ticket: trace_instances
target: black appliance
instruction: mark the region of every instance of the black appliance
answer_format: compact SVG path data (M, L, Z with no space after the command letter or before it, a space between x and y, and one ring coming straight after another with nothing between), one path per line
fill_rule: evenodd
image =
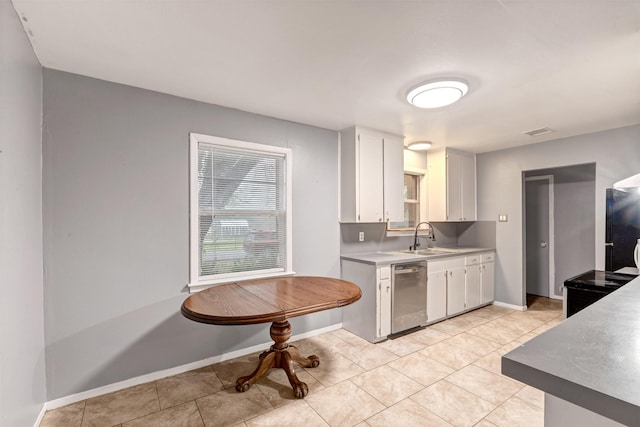
M637 241L640 237L640 188L624 188L620 189L606 189L606 232L605 267L607 271L615 271L625 267L636 267L633 255Z
M566 316L567 318L621 287L638 276L627 274L616 273L608 271L592 270L565 280L564 285L566 289L565 295L566 303Z

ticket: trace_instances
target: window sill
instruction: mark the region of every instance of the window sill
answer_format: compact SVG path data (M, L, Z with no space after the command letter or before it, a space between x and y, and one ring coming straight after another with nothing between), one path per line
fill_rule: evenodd
M200 282L190 283L187 285L189 289L189 294L199 292L210 287L219 285L224 284L251 280L272 278L279 277L284 277L296 275L294 271L289 271L287 272L281 272L268 274L254 275L240 276L233 278L226 278L216 279Z

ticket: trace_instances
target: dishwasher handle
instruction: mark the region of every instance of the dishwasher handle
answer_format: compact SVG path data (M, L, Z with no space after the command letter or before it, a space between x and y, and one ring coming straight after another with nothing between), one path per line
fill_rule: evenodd
M393 270L395 275L402 274L408 274L420 272L420 271L425 269L426 267L427 266L421 264L415 265L417 264L414 264L410 265L395 265Z

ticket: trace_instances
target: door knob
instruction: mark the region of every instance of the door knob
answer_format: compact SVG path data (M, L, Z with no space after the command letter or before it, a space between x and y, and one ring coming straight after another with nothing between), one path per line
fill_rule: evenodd
M547 247L547 242L543 242L545 241L541 242L540 243L540 247L545 248Z

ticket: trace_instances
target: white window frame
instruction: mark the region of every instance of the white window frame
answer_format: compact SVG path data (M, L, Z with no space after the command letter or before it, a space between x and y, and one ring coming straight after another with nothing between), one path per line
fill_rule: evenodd
M426 181L427 173L426 169L416 168L404 168L404 175L412 175L417 177L418 181L418 215L417 222L418 224L426 218L427 192L427 185ZM415 227L401 228L392 228L388 222L386 233L387 237L415 235ZM420 236L425 235L422 229L418 233Z
M190 212L189 216L190 228L190 276L188 285L190 292L196 292L213 285L238 281L274 277L287 276L295 274L292 268L292 163L293 155L291 149L219 137L196 133L190 133L189 167L190 185L189 201L190 205ZM285 196L286 200L285 207L285 268L270 272L261 271L259 274L248 272L229 273L215 278L204 279L200 278L199 241L198 165L198 151L200 143L204 143L244 150L254 153L276 154L284 157L285 165Z

